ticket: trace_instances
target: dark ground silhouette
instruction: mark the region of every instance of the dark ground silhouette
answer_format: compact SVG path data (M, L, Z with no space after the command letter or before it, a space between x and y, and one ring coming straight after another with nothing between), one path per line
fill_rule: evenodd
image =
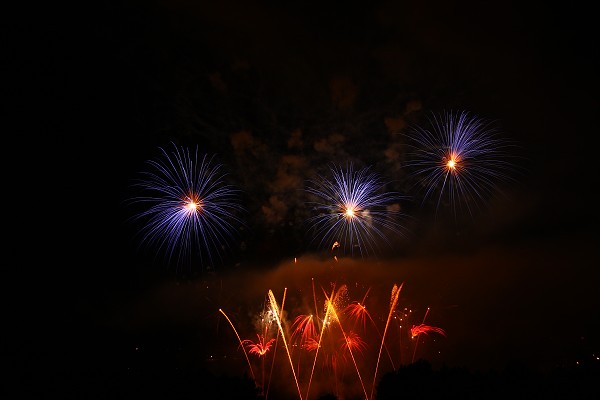
M382 376L374 395L376 400L395 399L439 399L443 398L478 399L588 399L600 398L600 390L597 384L600 378L600 362L596 359L574 367L559 367L543 372L533 370L517 361L508 364L502 370L474 371L464 367L443 366L435 369L428 361L421 359ZM172 360L165 359L156 361L145 360L134 369L119 371L101 366L87 366L69 374L50 369L43 374L47 379L41 383L28 385L26 377L20 380L23 384L21 395L37 398L59 395L63 398L110 399L153 398L188 399L218 398L223 399L265 399L249 376L216 375L199 366L177 367ZM318 394L320 400L338 398L332 393ZM267 397L276 400L277 394L273 393Z

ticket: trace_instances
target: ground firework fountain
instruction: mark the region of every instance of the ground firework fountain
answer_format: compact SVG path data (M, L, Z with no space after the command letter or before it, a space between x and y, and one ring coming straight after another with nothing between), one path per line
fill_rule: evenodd
M402 306L401 292L404 283L391 283L391 295L375 291L359 282L333 281L320 284L318 279L312 278L305 285L290 291L285 287L280 305L272 289L268 289L262 310L258 310L260 323L255 332L243 332L242 336L258 338L257 342L238 338L240 346L246 357L250 371L265 398L279 398L287 386L286 396L295 396L302 400L317 398L325 393L331 393L340 398L357 398L375 399L378 380L382 375L414 360L419 335L434 333L446 336L442 329L424 324L429 308L422 319L414 321L413 310ZM248 354L258 355L261 372L255 374ZM265 366L268 362L278 367L266 371ZM237 330L233 323L227 318L237 336ZM295 386L295 394L290 390Z

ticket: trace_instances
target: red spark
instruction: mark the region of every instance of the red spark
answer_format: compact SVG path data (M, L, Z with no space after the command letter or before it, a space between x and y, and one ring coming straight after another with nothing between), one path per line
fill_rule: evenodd
M417 325L413 325L411 329L411 334L413 338L421 334L429 334L429 332L433 332L438 333L444 336L446 336L446 335L445 331L441 328L432 326L429 326L424 324L421 324Z
M270 339L271 340L266 341L266 337L257 333L258 341L255 343L248 339L242 341L243 345L247 348L250 354L255 354L259 356L264 356L270 349L275 340L274 338Z

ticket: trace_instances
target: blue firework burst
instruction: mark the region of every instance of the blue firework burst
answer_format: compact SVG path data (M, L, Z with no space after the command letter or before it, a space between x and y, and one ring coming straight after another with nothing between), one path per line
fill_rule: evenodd
M379 251L383 242L389 244L393 235L402 235L404 230L401 221L404 215L401 211L400 202L404 197L395 192L386 191L386 183L368 167L358 170L350 163L345 168L334 165L330 166L331 178L320 176L315 180L309 181L306 191L314 198L308 203L316 214L308 219L308 223L312 232L312 243L317 242L320 248L334 248L339 246L344 253L366 255L373 254Z
M411 126L406 135L412 150L408 153L406 166L411 169L410 173L415 177L423 193L423 203L430 199L435 199L437 212L442 204L449 206L456 217L458 210L466 210L472 215L475 208L482 206L492 195L500 193L499 182L513 180L514 166L510 149L514 149L514 144L501 137L499 129L489 120L472 115L465 111L454 112L448 111L437 114L430 113L425 124Z
M244 211L239 201L239 191L225 180L227 174L223 170L223 165L215 162L215 155L200 154L197 147L192 153L187 147L174 145L170 152L160 147L161 155L155 159L147 161L148 168L133 185L144 194L131 199L131 203L136 203L144 208L132 217L143 223L138 235L141 245L146 245L164 255L168 262L176 261L178 266L186 261L191 262L196 253L199 257L201 266L213 267L216 261L222 261L224 252L232 245L239 227L244 224L238 216Z

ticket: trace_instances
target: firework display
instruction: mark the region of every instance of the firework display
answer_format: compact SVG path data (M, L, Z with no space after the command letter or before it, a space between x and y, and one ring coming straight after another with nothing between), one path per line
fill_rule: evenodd
M423 192L423 202L434 198L436 211L442 206L449 206L454 214L462 210L472 214L476 208L481 206L493 195L499 193L499 182L511 180L514 167L509 149L515 146L500 136L499 129L490 121L465 111L446 111L439 113L429 113L426 123L412 125L405 134L410 149L407 159L406 166L418 182L419 191Z
M314 234L314 241L318 241L319 247L324 248L335 248L340 247L344 253L366 255L376 253L381 243L387 243L390 234L397 235L403 232L399 202L402 197L394 192L386 191L386 185L379 176L367 168L357 170L350 164L344 168L336 165L331 166L331 178L321 177L315 180L310 181L306 191L315 197L309 204L316 213L308 221Z
M429 307L420 321L414 321L413 310L401 296L404 283L387 282L390 287L374 289L357 281L350 282L340 275L311 277L310 287L285 288L280 298L269 288L259 308L237 304L237 314L220 305L218 310L235 335L236 353L242 352L248 369L244 373L254 381L262 396L297 396L300 400L317 398L325 393L334 393L339 398L375 399L377 385L382 376L416 360L418 348L438 336L446 337L446 330L426 323ZM214 162L214 157L174 145L171 151L161 149L162 157L148 162L149 168L135 186L145 192L131 201L145 208L133 217L144 221L140 242L166 254L167 261L191 260L193 252L197 252L201 264L213 265L231 244L239 226L244 225L239 216L244 210L239 202L239 191L227 182L222 165ZM476 205L486 201L497 189L496 182L510 178L511 165L505 156L508 143L502 140L488 122L465 112L448 112L430 117L430 126L413 126L406 134L414 151L408 155L407 168L412 169L424 193L423 201L435 197L436 209L448 203L454 212L464 207L471 213ZM311 244L326 252L334 265L345 264L340 260L377 255L384 245L391 245L395 237L403 236L405 232L401 202L407 198L389 189L393 184L385 181L369 167L358 168L350 162L343 166L331 163L328 175L309 180L305 190L311 215L306 220ZM242 318L243 312L255 322L250 324ZM293 265L300 267L297 256Z
M5 197L15 192L27 200L8 212L5 272L5 390L11 398L287 400L494 399L600 399L600 297L595 295L600 278L598 265L599 215L594 188L598 178L594 165L598 122L596 13L584 3L403 1L318 3L294 2L108 1L78 4L76 11L50 4L40 16L24 3L26 23L15 19L14 48L7 48L7 117L5 148L16 168L6 169Z
M132 218L143 221L143 227L139 233L141 243L164 253L167 260L179 263L188 262L194 254L198 254L202 265L213 265L222 255L224 250L231 246L236 231L243 223L239 216L243 209L239 202L238 190L226 182L226 174L223 170L223 165L216 163L213 156L199 153L198 147L194 152L183 146L174 145L171 151L161 148L161 157L147 162L149 169L141 173L141 178L133 185L145 193L130 200L131 204L142 204L145 208Z
M404 283L392 285L388 302L383 293L373 293L370 288L356 282L351 286L347 283L331 282L315 291L314 279L311 280L312 293L307 293L307 287L296 287L291 294L287 287L283 291L280 305L273 290L269 289L262 308L256 311L258 316L253 325L258 342L240 338L236 326L223 311L219 310L227 319L238 340L238 350L245 354L250 375L254 378L261 392L266 395L276 387L277 395L295 396L301 399L317 398L325 392L335 393L339 397L375 399L378 380L381 374L413 361L420 335L433 332L447 335L443 329L413 322L414 310L402 306L401 291ZM258 356L259 366L248 359L248 354ZM243 321L236 321L247 330L250 325ZM356 293L361 297L360 301L352 299ZM260 375L254 372L255 367L261 369ZM269 363L277 368L264 368ZM296 387L295 394L291 391L291 387ZM423 321L429 312L428 308Z

